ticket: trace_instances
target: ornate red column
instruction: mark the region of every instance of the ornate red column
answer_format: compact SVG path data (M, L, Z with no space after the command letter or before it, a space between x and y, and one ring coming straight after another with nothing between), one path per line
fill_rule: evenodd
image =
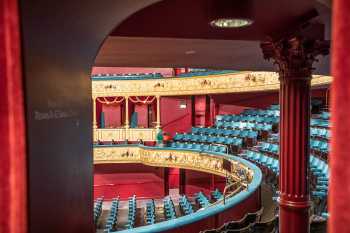
M163 177L164 191L164 196L170 195L169 194L169 168L167 167L165 167L163 171L164 171Z
M296 36L283 39L277 42L265 42L261 44L265 59L273 59L278 66L279 70L280 84L280 94L279 99L281 112L280 115L280 153L279 157L280 165L280 173L279 182L280 196L279 200L280 210L279 214L280 220L279 224L280 233L309 233L309 209L310 205L309 176L309 167L308 163L309 159L310 97L310 91L312 72L312 65L317 55L322 54L328 54L329 43L305 39L301 37Z
M207 95L205 95L205 99L204 114L205 127L209 127L211 126L211 122L210 107L210 97Z
M177 75L181 74L181 68L173 68L174 77L175 76L179 76Z
M186 170L184 169L179 169L180 174L179 175L179 192L181 195L185 195L186 193Z

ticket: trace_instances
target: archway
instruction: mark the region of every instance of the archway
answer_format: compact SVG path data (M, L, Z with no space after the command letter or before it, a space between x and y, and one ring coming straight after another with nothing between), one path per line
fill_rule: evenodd
M107 0L102 3L98 1L93 1L75 2L63 0L54 2L42 1L20 1L19 5L21 14L20 21L22 28L22 49L27 131L28 185L28 224L30 233L49 232L82 232L90 233L94 231L92 216L93 209L92 194L92 115L90 71L99 48L110 31L128 16L138 10L157 1L155 0L145 0L136 2Z
M91 142L91 110L89 71L99 46L111 28L123 20L128 14L157 1L138 1L135 5L131 3L108 1L102 5L93 1L84 2L84 8L77 4L67 1L61 1L56 3L41 1L21 1L20 5L22 14L24 71L26 98L26 112L28 129L29 199L30 232L40 232L44 231L59 232L63 231L68 232L92 232L91 205L91 190L86 187L91 186L91 174L92 158L87 156L91 151L91 146L86 142ZM124 14L115 15L116 11ZM46 208L52 205L56 208Z

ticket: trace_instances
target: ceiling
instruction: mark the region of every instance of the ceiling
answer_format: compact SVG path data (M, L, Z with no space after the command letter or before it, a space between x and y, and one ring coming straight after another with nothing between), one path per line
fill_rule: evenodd
M312 22L324 24L324 33L315 36L330 39L330 2L326 0L315 1L311 0L248 0L244 1L230 0L165 0L159 1L131 14L113 30L102 46L95 60L95 66L162 67L183 67L229 69L242 70L264 70L269 71L274 70L272 63L263 60L260 43L268 37L278 38L309 20L315 9L320 16L313 17ZM209 26L209 21L216 15L227 14L228 10L233 17L247 17L254 19L254 23L249 27L237 29L216 29ZM315 64L315 73L329 75L329 57L320 58L320 62ZM220 3L229 2L229 5L216 5Z
M202 67L207 68L230 69L232 68L246 70L252 69L257 70L272 70L272 63L263 60L262 53L256 56L256 51L259 50L259 43L254 41L211 40L199 39L186 39L131 37L108 37L100 51L96 59L95 66L113 66L128 67L132 66L143 67ZM250 64L243 65L242 60L249 60ZM252 63L260 66L251 66ZM243 52L235 52L237 51L245 51Z

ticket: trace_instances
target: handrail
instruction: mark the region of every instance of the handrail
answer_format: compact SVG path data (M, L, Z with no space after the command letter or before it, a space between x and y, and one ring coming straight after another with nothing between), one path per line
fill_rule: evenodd
M277 91L280 86L278 74L274 72L253 72L248 71L242 72L204 76L197 76L188 78L182 77L174 77L163 79L124 80L110 80L92 81L92 96L96 97L117 96L152 96L156 95L163 96L183 96L194 95L234 93L266 91ZM332 80L331 76L314 75L311 81L311 86L317 86L330 84Z
M229 185L225 186L223 193L223 203L225 206L226 194L227 190L234 185L235 185L239 182L234 182L236 183L233 183Z
M223 194L223 203L225 206L226 195L225 195L227 190L234 185L238 184L238 187L232 192L227 196L230 197L235 194L239 192L237 191L240 191L243 186L246 188L248 187L246 183L240 181L236 181L236 182L231 184L227 186L225 186Z
M209 149L212 145L220 146L224 146L226 149L226 155L229 155L229 152L228 145L217 143L213 143L209 145Z
M226 159L230 161L234 164L242 164L252 170L253 170L254 174L247 185L245 190L241 190L245 184L238 179L241 189L236 189L225 197L225 204L222 203L223 199L203 209L192 214L179 217L175 219L169 220L162 222L126 230L118 231L118 233L154 233L168 231L176 227L182 227L218 214L224 211L232 208L248 198L259 188L262 181L262 172L256 165L246 160L233 155L228 155L224 153L214 152L205 152L210 156ZM144 156L148 156L153 153L155 154L168 153L174 155L176 151L180 152L181 154L186 153L188 157L192 154L186 152L194 152L200 154L198 150L165 148L159 147L149 147L141 145L129 145L123 147L138 147L143 150L148 151ZM105 145L103 146L95 146L98 147L121 147L118 145Z

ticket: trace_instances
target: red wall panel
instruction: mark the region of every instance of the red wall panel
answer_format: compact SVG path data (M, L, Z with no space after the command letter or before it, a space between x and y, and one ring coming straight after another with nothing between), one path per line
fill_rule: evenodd
M249 108L249 107L234 105L220 104L219 107L218 114L239 114L245 109Z
M175 189L179 188L179 169L177 168L169 168L169 189Z
M94 166L94 198L103 196L107 199L111 199L119 195L121 199L126 199L134 194L139 198L164 198L163 179L163 169L158 167L146 166L142 164L99 164Z
M206 96L195 96L194 101L195 99L195 126L205 126L206 120Z
M112 105L103 104L102 107L102 111L104 112L105 120L105 126L106 128L110 128L121 127L122 123L121 114L121 108L119 104L110 104Z
M191 119L192 114L191 107L191 101L190 97L161 97L161 124L164 131L169 133L173 135L177 132L186 132L190 131L192 126ZM179 107L181 102L186 103L187 106L184 110Z
M138 116L138 127L142 127L147 128L148 126L148 105L146 104L135 104L135 110L133 111L137 112Z
M186 195L192 196L200 191L208 195L210 195L210 191L214 190L215 188L219 188L220 191L223 191L225 186L225 178L223 177L218 176L202 172L191 170L186 170Z

